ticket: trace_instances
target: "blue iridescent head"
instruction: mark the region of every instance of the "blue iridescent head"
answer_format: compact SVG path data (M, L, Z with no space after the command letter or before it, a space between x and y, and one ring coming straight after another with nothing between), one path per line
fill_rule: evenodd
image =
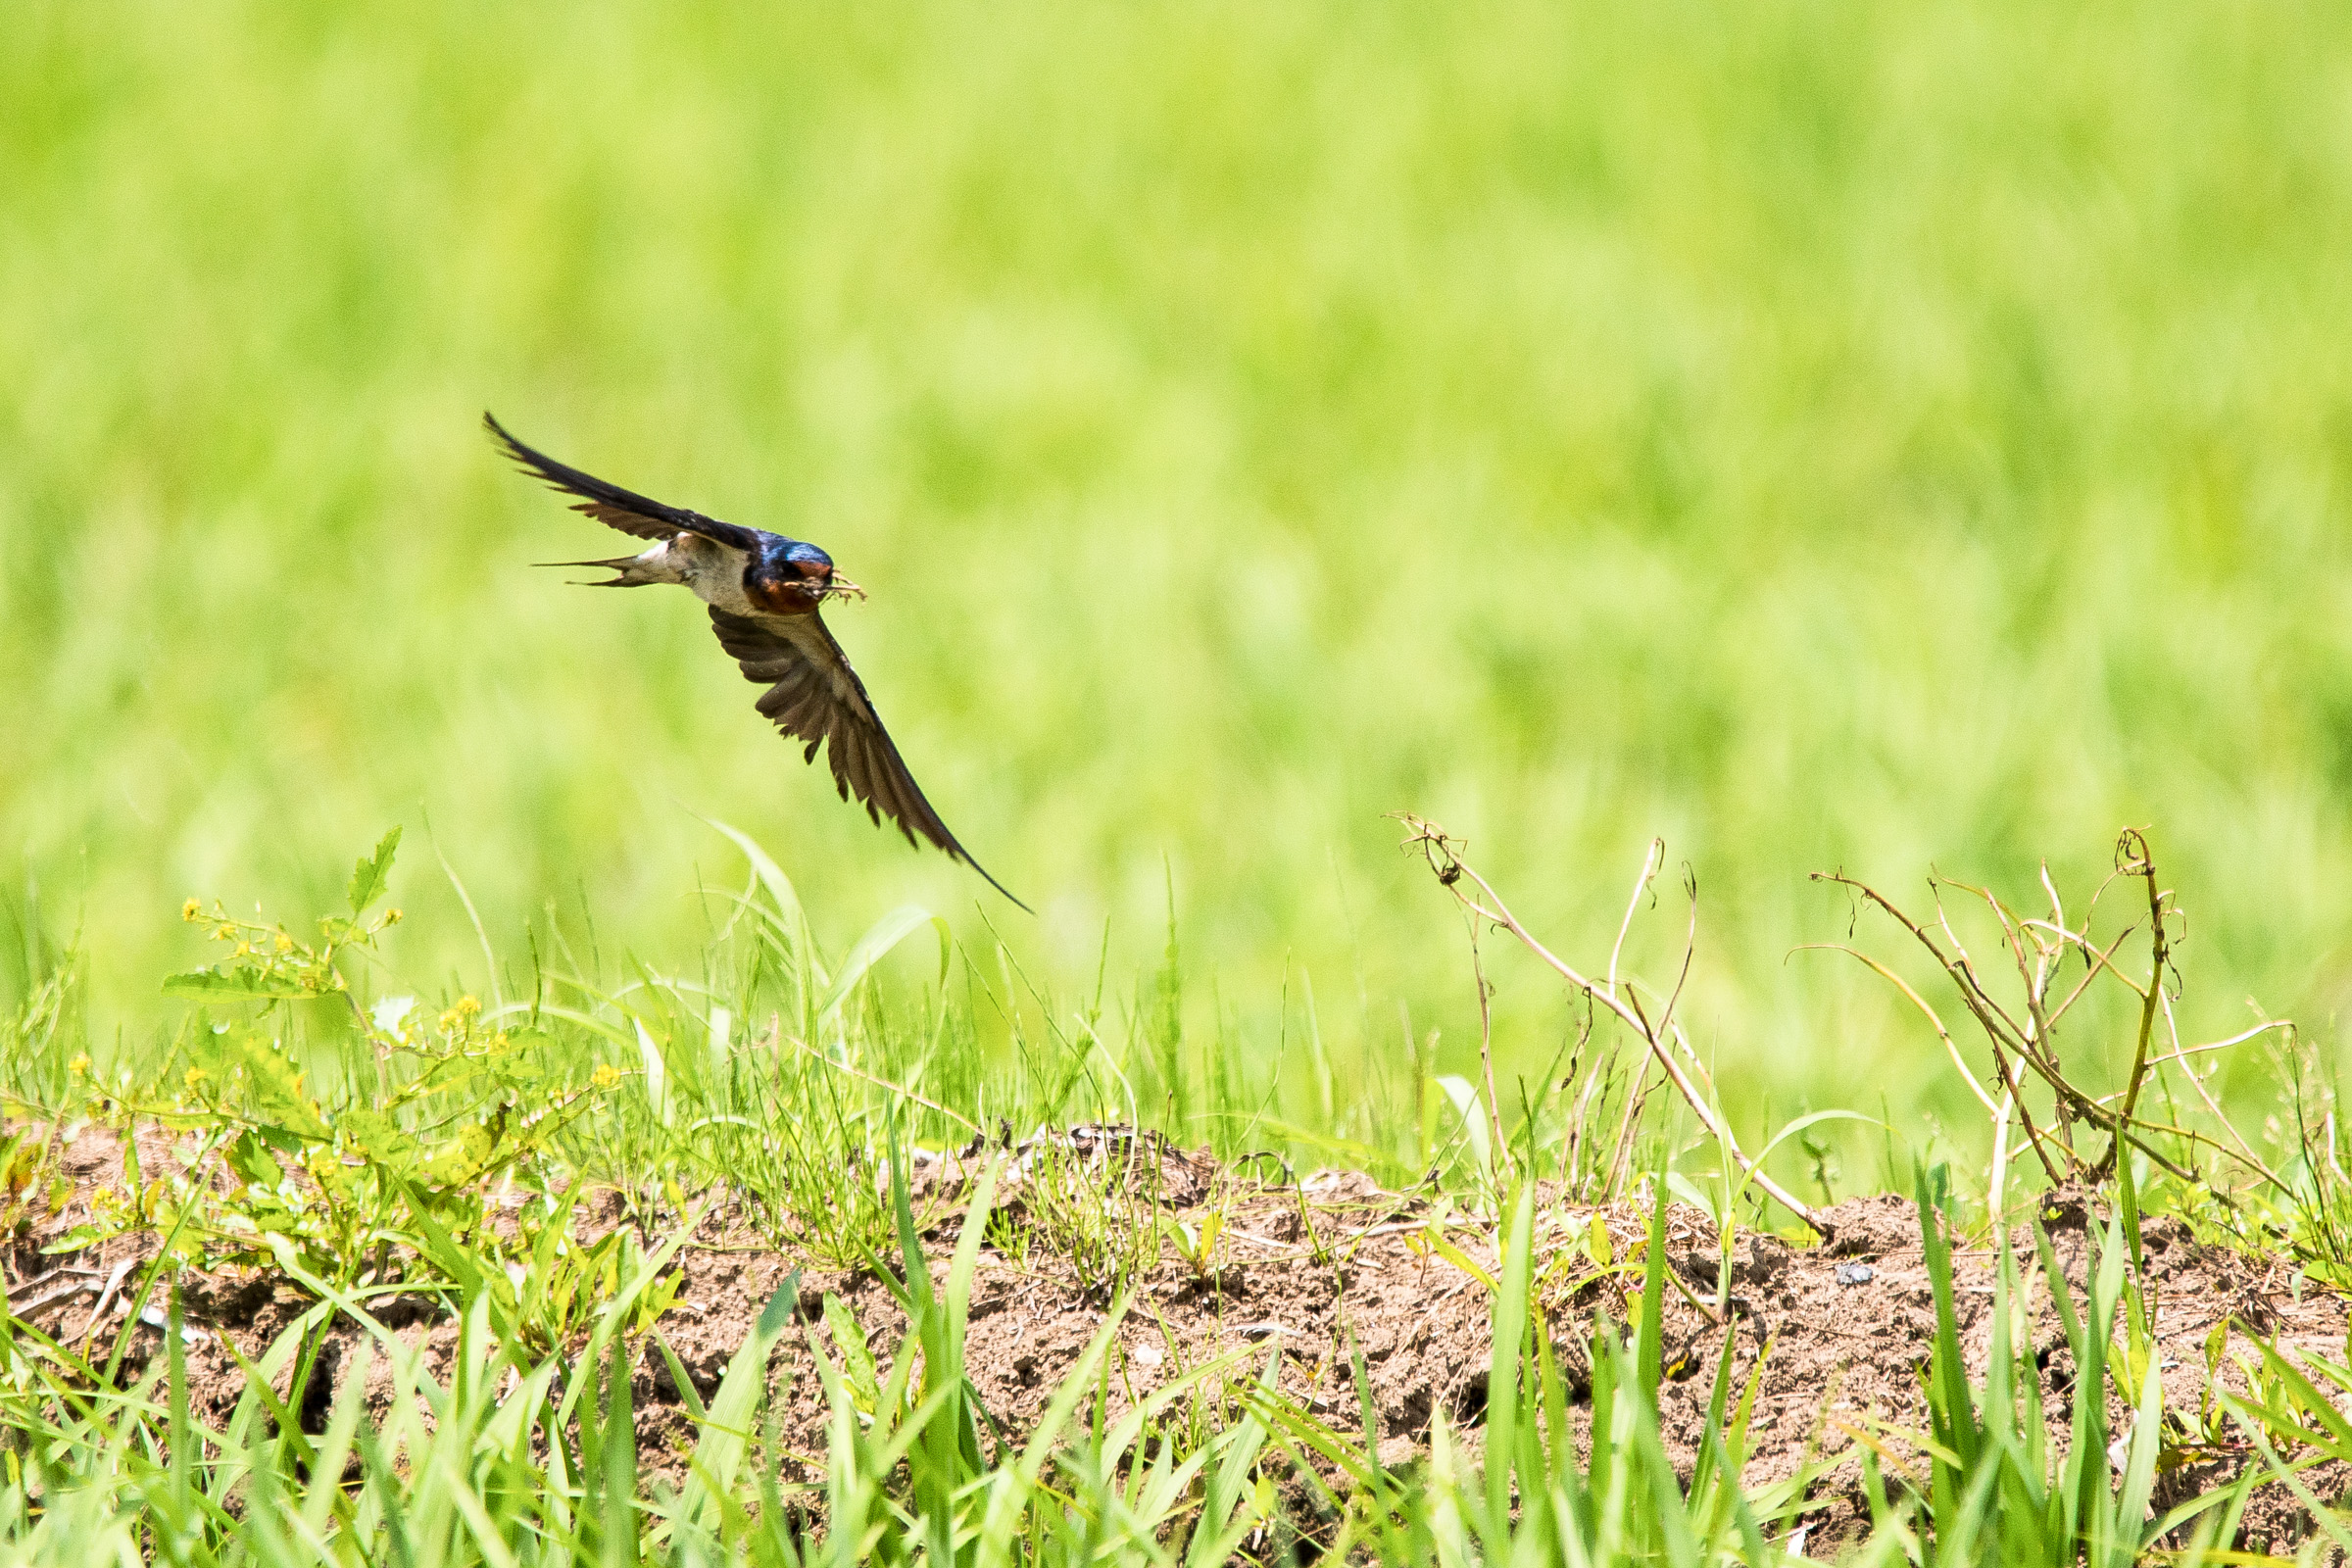
M828 582L832 577L834 568L832 561L827 553L814 545L804 542L794 542L784 554L784 562L805 581L820 584Z

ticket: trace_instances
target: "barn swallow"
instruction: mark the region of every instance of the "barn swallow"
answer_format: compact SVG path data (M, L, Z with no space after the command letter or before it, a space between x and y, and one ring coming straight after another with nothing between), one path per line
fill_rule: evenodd
M877 826L886 811L913 845L918 834L976 872L1025 911L1029 908L977 863L942 820L908 771L853 665L822 620L820 607L828 598L865 594L838 571L828 554L813 544L723 521L649 499L555 461L520 442L486 412L484 426L506 456L558 491L579 498L571 509L653 545L640 554L607 560L540 564L607 568L616 574L594 588L683 584L705 603L718 641L749 680L769 685L756 707L784 733L807 743L803 759L811 763L823 744L842 799L855 794Z

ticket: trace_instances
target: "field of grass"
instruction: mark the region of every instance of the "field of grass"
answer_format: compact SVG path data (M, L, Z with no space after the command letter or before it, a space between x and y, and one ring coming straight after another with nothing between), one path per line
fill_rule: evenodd
M991 921L1041 987L1130 1007L1163 954L1171 887L1188 1032L1265 1066L1314 1023L1347 1079L1400 1066L1404 1024L1461 1071L1478 1025L1461 935L1381 813L1414 808L1461 833L1534 924L1587 950L1607 941L1649 837L1695 872L1705 908L1687 1015L1744 1126L1829 1102L1960 1118L1966 1092L1884 987L1795 944L1843 934L1848 904L1803 879L1831 865L1907 887L1928 867L2030 889L2038 857L2086 887L2120 825L2148 823L2193 922L2191 1032L2236 1028L2249 994L2330 1041L2352 936L2352 641L2344 496L2352 482L2352 26L2339 7L1551 7L728 8L35 4L0 52L0 826L12 922L81 939L96 1035L143 1042L167 1021L153 978L197 956L172 912L191 893L287 913L330 907L343 865L394 822L411 830L408 931L387 949L408 989L487 991L480 947L428 851L447 858L502 952L556 915L662 971L691 965L714 919L697 888L741 872L700 812L770 844L837 951L889 908L920 902L985 951ZM763 727L683 594L585 595L523 564L606 552L610 537L493 462L473 423L486 405L553 451L676 501L818 539L875 595L834 618L947 819L1040 918L865 824ZM1566 1021L1545 978L1502 963L1495 1024L1508 1061L1548 1054ZM1653 969L1680 944L1671 907L1634 937Z
M2143 827L2170 894L2172 1003L2100 981L2058 1049L2087 1095L2125 1086L2135 1042L2213 1039L2287 1014L2206 1084L2275 1171L2268 1210L2320 1273L2351 1256L2328 1116L2352 945L2352 13L2331 5L1719 7L1229 5L544 8L32 2L10 10L0 80L0 1080L15 1107L314 1135L301 1117L361 1109L326 1145L455 1193L494 1167L621 1185L648 1215L729 1182L794 1244L847 1261L897 1237L881 1197L810 1206L821 1174L1001 1123L1132 1118L1215 1149L1438 1176L1505 1242L1517 1136L1607 1194L1670 1152L1690 1197L1777 1224L1671 1094L1578 1152L1592 1059L1554 1078L1586 1013L1534 953L1464 913L1388 812L1436 820L1533 933L1590 975L1641 974L1748 1150L1808 1111L1872 1117L1809 1123L1767 1166L1806 1203L1909 1181L1914 1154L1981 1201L1995 1141L1973 1029L1949 1053L1896 985L1818 944L1851 942L1923 990L1945 977L1838 868L1925 918L1931 868L2039 909L2042 861L2075 928L2114 936L2147 902L2131 879L2089 915L2121 828ZM946 820L1037 916L873 828L770 731L683 593L585 594L528 563L612 553L619 542L495 460L476 425L484 407L557 456L675 503L818 541L873 597L830 616ZM1502 1553L1507 1491L1383 1504L1368 1551ZM387 1187L289 1229L337 1290L372 1223L421 1246L416 1197ZM72 1450L113 1475L182 1418L132 1404L77 1414ZM353 860L400 827L392 880L355 904L404 918L313 956ZM11 1433L91 1367L0 1354ZM1571 1451L1526 1451L1598 1529ZM1718 1495L1694 1527L1738 1552L1738 1512ZM508 1102L567 1114L457 1138ZM1954 908L1981 964L1998 965L1999 931ZM1652 838L1665 858L1619 938ZM2168 1119L2199 1081L2150 1080ZM195 1479L152 1477L194 1519Z

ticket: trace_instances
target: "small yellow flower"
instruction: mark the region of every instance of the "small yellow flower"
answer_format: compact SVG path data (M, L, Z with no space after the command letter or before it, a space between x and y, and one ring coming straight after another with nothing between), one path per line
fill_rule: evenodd
M86 1074L91 1066L91 1058L85 1054L78 1054L69 1062L69 1072L76 1077Z
M385 917L385 925L391 925L397 924L403 919L403 911L398 907L393 907L387 910Z
M191 1090L195 1089L201 1080L207 1076L207 1071L203 1066L189 1066L184 1075L183 1082L185 1087Z
M609 1090L620 1080L621 1074L609 1063L599 1065L592 1075L592 1081L598 1090Z
M282 955L292 952L295 945L290 936L284 932L279 931L274 938L274 951Z
M183 904L181 914L183 920L193 922L201 917L201 902L197 899L191 896Z
M467 995L460 1000L454 1010L463 1016L470 1017L481 1012L481 1004L475 997Z
M216 939L225 941L234 939L236 935L236 928L234 924L224 922L218 926L214 934Z
M239 956L251 956L253 950L251 944L240 940L236 945L235 954Z

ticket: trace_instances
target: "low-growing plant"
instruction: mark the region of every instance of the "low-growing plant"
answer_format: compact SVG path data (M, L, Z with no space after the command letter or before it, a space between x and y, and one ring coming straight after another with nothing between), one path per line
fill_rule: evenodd
M1156 1264L1166 1227L1151 1154L1155 1139L1127 1129L1093 1129L1089 1138L1045 1132L1022 1147L1021 1224L1033 1233L1032 1245L1067 1261L1080 1288L1100 1302L1129 1294L1138 1276Z
M235 951L217 964L172 977L165 993L204 1005L177 1041L171 1065L154 1086L95 1086L85 1106L119 1128L124 1152L124 1186L96 1194L90 1220L50 1245L51 1251L78 1250L126 1230L152 1230L168 1238L174 1255L201 1267L267 1264L289 1243L311 1272L343 1285L368 1275L380 1284L424 1262L423 1283L457 1283L445 1267L456 1242L497 1254L505 1242L489 1224L488 1186L502 1177L542 1193L553 1185L559 1136L592 1103L599 1085L565 1083L539 1030L491 1027L470 996L430 1016L409 997L363 1005L340 965L369 952L400 911L379 909L400 837L397 828L356 866L348 885L349 913L322 917L317 941L189 901L182 913ZM324 1092L294 1051L293 1005L322 1000L343 1009L368 1069ZM142 1122L196 1134L184 1173L141 1172L134 1130Z
M73 1183L59 1170L56 1155L57 1128L52 1125L19 1125L0 1137L0 1237L22 1236L38 1220L58 1213L74 1192Z

